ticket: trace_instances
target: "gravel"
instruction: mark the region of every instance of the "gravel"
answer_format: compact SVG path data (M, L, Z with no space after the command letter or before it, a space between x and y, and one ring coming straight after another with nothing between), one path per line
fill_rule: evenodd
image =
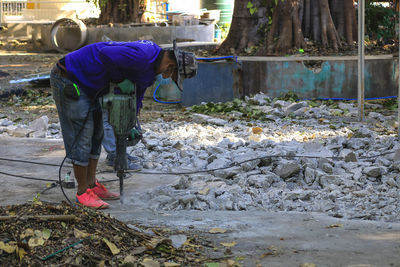
M367 123L357 123L357 109L352 103L341 103L331 108L325 105L311 107L307 102L292 103L288 101L271 99L260 93L252 98L247 98L247 102L264 111L266 120L248 122L241 119L242 115L235 111L223 119L204 114L191 114L192 122L178 121L165 122L161 118L142 125L144 132L144 141L131 148L132 154L140 158L146 171L167 172L181 170L200 170L231 167L227 169L181 176L179 182L129 196L127 200L133 203L147 201L149 208L157 210L257 210L279 211L322 212L335 217L353 219L363 219L396 222L400 222L400 146L398 142L394 123L388 123L378 128L377 123L396 121L395 116L385 116L376 109L367 116ZM45 131L46 138L61 138L59 123L47 125L45 117L33 125L41 129L11 123L6 119L0 119L0 135L13 135L13 130L22 135L33 136L35 132Z

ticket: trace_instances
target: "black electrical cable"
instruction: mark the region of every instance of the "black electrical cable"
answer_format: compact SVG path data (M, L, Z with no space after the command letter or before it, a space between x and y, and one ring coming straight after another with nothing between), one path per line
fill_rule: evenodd
M59 182L56 180L42 178L38 178L25 176L13 174L8 173L4 172L1 172L0 170L0 174L7 175L5 176L10 176L23 179L36 180L40 181L53 182Z
M127 170L126 172L131 173L135 173L149 175L185 175L201 173L205 173L232 168L251 161L260 160L271 158L271 159L276 158L305 158L318 159L323 158L330 159L341 160L344 158L342 157L321 157L317 156L295 155L268 155L270 156L266 156L254 158L235 163L233 163L226 167L215 168L213 169L200 170L184 172L157 172L135 171L131 171ZM391 151L387 152L381 153L377 155L369 156L359 157L359 159L369 159L378 157L390 154L395 153L395 151ZM98 173L112 173L112 171L102 171Z
M58 186L58 181L53 183L49 186L51 187L48 187L41 191L40 194L43 194L48 191Z
M10 159L4 158L0 158L1 161L18 162L22 163L26 163L40 165L46 166L59 167L59 164L55 164L47 163L37 162L24 160ZM72 166L67 166L70 167Z
M131 174L124 179L129 179L132 175L132 173L136 173L148 175L183 175L210 172L227 169L249 162L256 160L260 160L270 158L310 158L317 159L321 158L341 160L344 158L342 157L320 157L316 156L296 155L270 155L268 156L258 157L231 164L230 166L218 168L203 170L199 170L187 172L156 172L136 171L132 171L126 170L127 174ZM0 174L25 179L32 180L36 180L50 182L55 182L60 183L60 180L56 180L40 178L31 177L12 174L0 171ZM359 157L359 159L370 159L386 155L395 153L395 151L389 151L387 152L381 153L377 155ZM106 183L117 181L120 179L112 179L110 180L105 180L101 182ZM103 173L114 173L114 171L99 171L98 174ZM4 159L10 161L25 162L23 161L15 160L11 159ZM34 162L26 162L29 163L36 163ZM56 165L59 167L61 165Z

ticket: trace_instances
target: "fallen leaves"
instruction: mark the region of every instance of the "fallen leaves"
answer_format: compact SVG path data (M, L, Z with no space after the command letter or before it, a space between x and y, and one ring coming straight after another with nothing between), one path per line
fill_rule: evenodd
M173 262L164 262L164 266L167 267L180 267L181 265L177 263Z
M276 256L282 254L282 249L273 245L272 245L267 248L267 252L263 253L261 256L261 258L264 258L268 256Z
M32 248L37 247L35 246L40 246L44 245L45 242L43 238L39 237L34 236L36 237L31 237L28 242L29 247Z
M200 195L208 195L208 194L210 190L210 188L205 188L201 190L198 192Z
M78 229L74 228L74 236L79 239L83 239L91 235L87 233Z
M29 235L33 237L31 237L28 242L29 247L32 248L39 246L43 246L45 244L45 240L47 240L50 238L51 234L51 233L49 229L44 229L43 231L37 230L35 230L33 231L34 235L32 236L32 230L28 228L24 233Z
M220 244L225 247L232 247L236 246L237 243L234 241L232 242L221 242Z
M2 250L9 254L11 254L15 252L17 247L16 242L11 242L5 243L1 241L0 242L0 250Z
M263 129L259 127L253 127L252 129L252 133L255 134L259 135L260 134L263 132Z
M326 227L327 229L332 228L337 228L345 226L342 224L332 224Z
M9 254L13 254L15 252L18 257L19 261L23 261L22 260L27 253L26 252L23 248L19 247L18 247L17 243L13 241L6 243L0 241L0 251L3 251Z
M120 253L120 249L113 243L108 240L107 238L103 238L102 240L104 241L109 248L112 254L115 255L119 254Z
M216 227L217 228L213 228L209 230L209 233L216 234L220 233L224 233L228 230L220 228Z
M207 259L204 255L205 247L202 242L209 247L209 242L187 234L188 239L180 248L173 248L171 240L167 237L175 234L166 228L156 229L147 229L153 233L148 235L140 227L136 230L101 212L74 207L64 204L54 206L43 201L43 205L26 204L0 207L0 216L16 216L8 220L13 223L0 223L0 232L2 236L0 244L0 252L3 262L7 262L11 266L75 265L90 266L105 266L129 264L151 267L164 266L203 266ZM75 216L75 220L51 220L50 217L59 218L68 216ZM35 215L34 219L24 220L20 219L22 214L26 219Z
M160 267L160 263L159 262L149 258L145 258L141 263L141 265L143 265L145 267Z

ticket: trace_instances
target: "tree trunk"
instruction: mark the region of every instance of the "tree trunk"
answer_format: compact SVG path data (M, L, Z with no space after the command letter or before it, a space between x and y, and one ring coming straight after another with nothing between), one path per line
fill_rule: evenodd
M304 37L308 38L316 43L320 43L324 46L329 46L337 50L342 47L341 38L351 45L357 36L355 15L354 0L266 0L252 0L251 3L258 7L265 7L266 11L267 17L271 18L269 30L264 37L265 41L264 46L259 49L258 55L273 54L285 54L290 50L296 48L302 48L306 46ZM258 40L253 29L258 26L260 19L260 12L251 15L247 7L248 0L236 0L233 16L231 28L227 38L222 44L218 52L229 53L233 51L237 53L242 51Z
M278 1L278 5L276 6L274 10L271 29L267 36L267 42L268 46L267 53L269 54L273 53L280 54L285 53L293 48L301 48L305 46L305 43L301 25L301 21L299 16L300 4L304 5L304 2L300 0L285 0L283 1ZM278 40L276 44L274 44L274 39L276 34L278 34ZM281 27L277 27L278 21L282 21ZM305 10L302 6L300 10Z
M329 40L330 40L333 47L336 51L341 45L340 38L337 32L331 16L328 0L319 0L321 15L321 35L322 45L325 46L329 46Z
M111 1L113 0L107 0L104 4L100 5L101 11L99 22L103 24L114 23L129 23L140 22L139 10L139 6L140 0L117 0Z
M259 39L257 35L257 30L260 25L259 17L261 17L260 14L262 15L263 11L261 4L262 0L253 0L252 3L254 6L258 7L258 11L251 15L248 8L247 9L248 0L236 0L234 6L231 26L227 37L217 50L218 53L223 53L234 54L242 51L247 48L253 46L258 43Z

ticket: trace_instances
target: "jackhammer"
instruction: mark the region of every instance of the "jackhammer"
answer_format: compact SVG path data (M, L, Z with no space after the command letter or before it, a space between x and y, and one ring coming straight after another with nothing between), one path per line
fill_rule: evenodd
M116 144L116 157L114 163L114 169L117 173L117 177L119 178L120 192L120 197L121 205L123 202L123 181L125 177L125 172L128 168L127 150L127 146L132 146L139 142L141 138L141 133L137 130L136 105L136 89L134 84L127 79L116 85L111 83L110 93L104 96L102 100L103 108L107 110L109 122L113 128Z

